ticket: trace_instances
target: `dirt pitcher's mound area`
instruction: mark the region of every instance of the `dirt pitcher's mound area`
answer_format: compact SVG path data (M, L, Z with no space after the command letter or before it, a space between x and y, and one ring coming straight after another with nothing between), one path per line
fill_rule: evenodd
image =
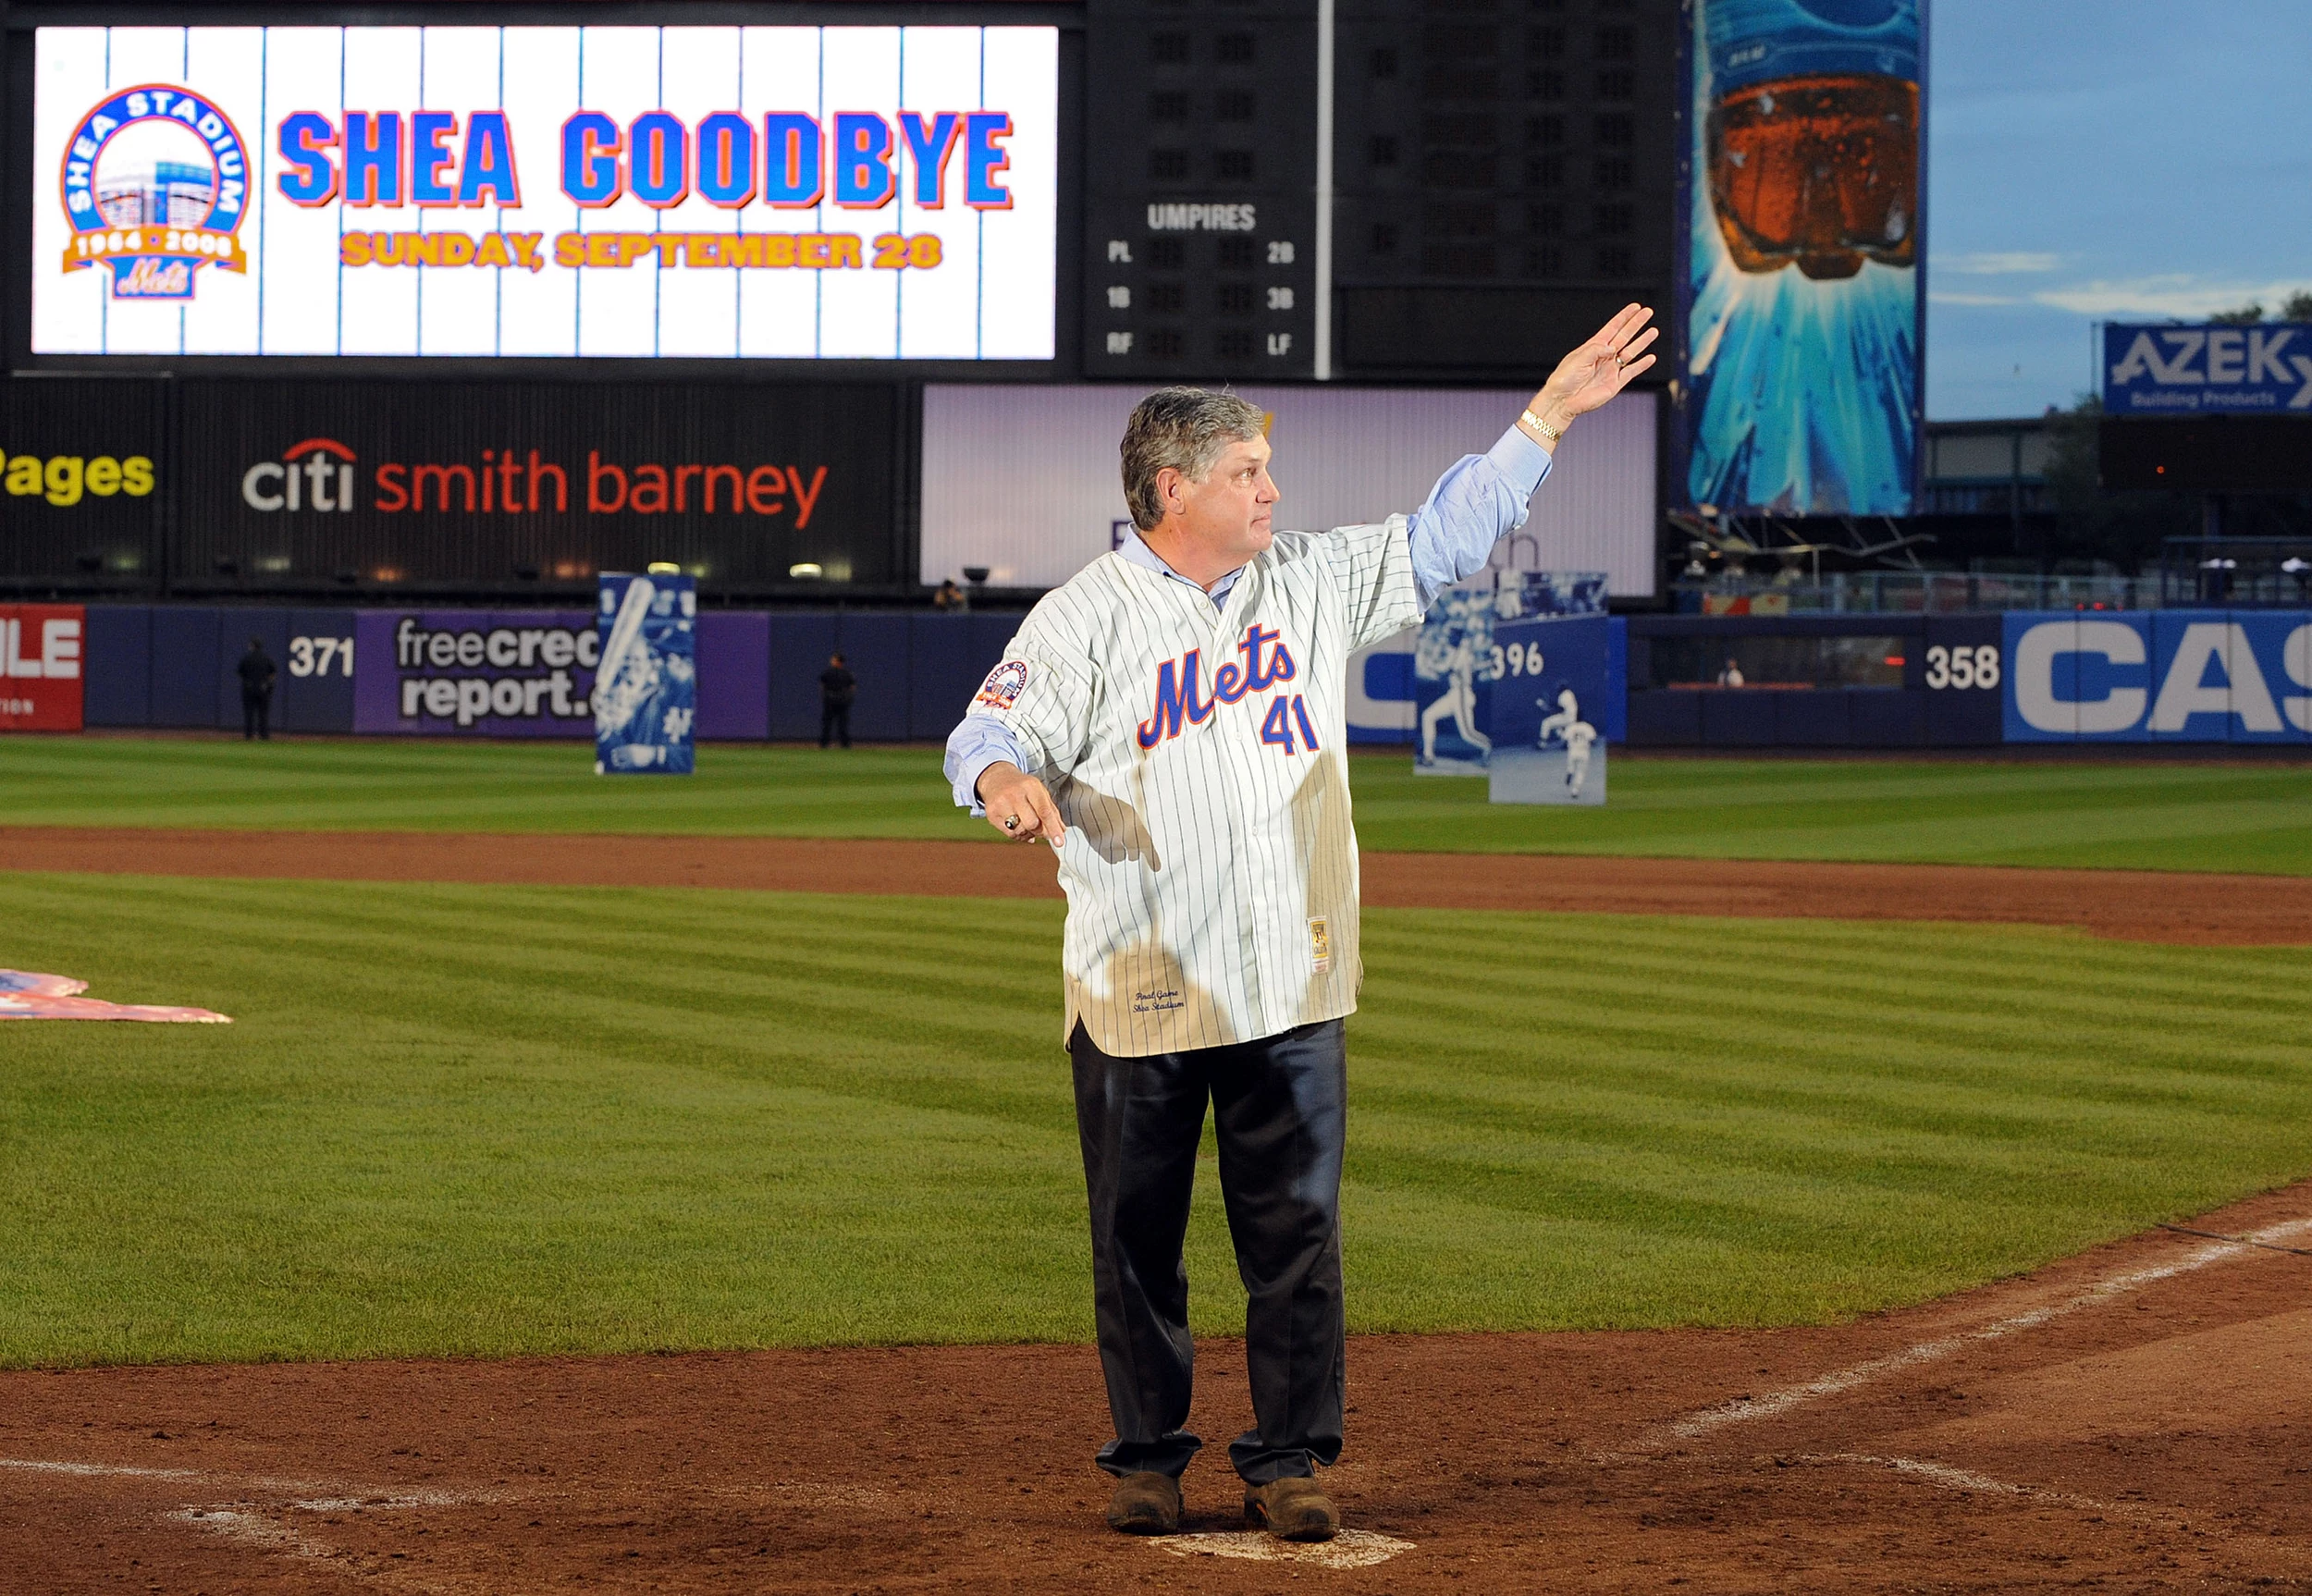
M1325 1479L1354 1534L1303 1551L1242 1530L1237 1486L1214 1443L1187 1475L1188 1534L1128 1540L1101 1526L1107 1483L1088 1460L1109 1429L1089 1347L914 1348L567 1359L77 1370L0 1374L0 1590L314 1592L1123 1590L1651 1591L2187 1590L2312 1583L2312 1185L2250 1200L2192 1227L2237 1241L2159 1230L1930 1307L1823 1331L1360 1338L1350 1348L1349 1450ZM1240 1345L1205 1346L1194 1428L1216 1444L1248 1423Z
M2114 939L2210 945L2312 944L2312 878L1982 866L1533 855L1367 853L1363 857L1364 902L1371 906L1712 915L2009 922L2074 927ZM611 886L680 886L798 891L1057 898L1053 861L1044 848L990 843L727 837L211 831L0 827L0 869L258 878Z

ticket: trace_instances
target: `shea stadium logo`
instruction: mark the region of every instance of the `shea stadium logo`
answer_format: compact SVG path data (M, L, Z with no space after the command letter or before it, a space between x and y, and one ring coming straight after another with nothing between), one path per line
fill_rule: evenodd
M110 269L112 296L120 300L191 300L199 268L211 264L240 273L247 267L238 237L248 190L248 161L240 137L227 116L202 96L172 85L145 85L116 93L87 113L67 146L61 178L63 204L75 233L63 256L66 272L100 264Z

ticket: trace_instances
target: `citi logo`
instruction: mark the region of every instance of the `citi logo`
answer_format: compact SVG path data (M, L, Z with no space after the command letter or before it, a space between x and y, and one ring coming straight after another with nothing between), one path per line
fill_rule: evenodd
M241 485L242 498L251 508L266 513L284 510L350 511L353 509L353 468L357 458L353 451L335 439L319 437L303 440L287 449L281 461L261 461L245 471Z

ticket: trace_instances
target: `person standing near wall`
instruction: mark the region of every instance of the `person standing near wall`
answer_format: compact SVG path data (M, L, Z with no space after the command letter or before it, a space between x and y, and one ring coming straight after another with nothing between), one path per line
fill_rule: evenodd
M248 651L238 663L244 716L244 740L269 740L269 704L277 678L277 668L265 651L261 638L252 637Z
M822 715L819 746L823 749L829 747L832 739L839 735L842 748L851 748L850 712L856 694L856 678L849 669L843 653L836 652L830 656L829 668L821 673L819 680L822 692Z

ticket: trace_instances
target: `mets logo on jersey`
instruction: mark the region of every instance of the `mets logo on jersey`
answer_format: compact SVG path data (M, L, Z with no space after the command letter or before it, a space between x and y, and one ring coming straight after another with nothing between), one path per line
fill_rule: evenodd
M996 667L989 675L975 697L975 704L1007 712L1014 706L1028 678L1028 667L1023 661L1008 660Z
M86 114L67 145L61 174L62 204L75 232L62 257L66 272L100 264L110 270L112 296L117 300L191 300L199 267L213 264L235 273L247 269L238 235L245 212L250 170L244 146L229 117L204 97L175 85L150 84L120 91Z

